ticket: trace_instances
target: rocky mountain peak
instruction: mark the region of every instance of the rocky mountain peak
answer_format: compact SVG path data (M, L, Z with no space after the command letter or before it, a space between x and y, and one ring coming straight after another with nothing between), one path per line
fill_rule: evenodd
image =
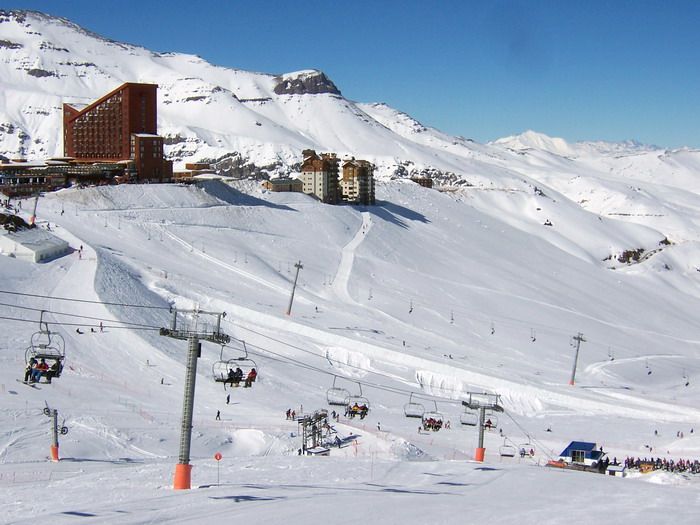
M322 71L314 70L306 70L297 72L289 73L275 78L277 82L274 88L274 92L279 95L286 94L295 94L299 95L328 93L341 96L341 92L329 78Z

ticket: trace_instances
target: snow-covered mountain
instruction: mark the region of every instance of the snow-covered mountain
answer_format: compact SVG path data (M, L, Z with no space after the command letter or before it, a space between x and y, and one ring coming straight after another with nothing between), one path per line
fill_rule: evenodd
M226 159L219 166L236 175L288 173L300 162L300 150L311 148L370 160L377 164L379 177L426 173L448 183L475 184L501 176L519 178L520 173L529 174L540 162L557 163L566 158L569 170L605 174L629 171L640 167L660 177L683 177L700 165L700 153L686 150L671 152L630 142L618 144L598 143L571 144L530 132L484 145L425 126L405 114L382 104L357 103L344 98L339 88L320 71L311 70L275 75L218 67L196 56L174 53L160 53L103 38L66 20L28 11L0 11L0 155L11 157L43 158L62 154L61 111L62 102L88 103L126 81L150 82L159 84L159 130L167 139L166 153L177 165L187 161Z
M700 153L687 149L671 151L635 143L572 143L531 132L485 144L441 133L384 104L351 103L331 80L317 70L271 75L215 67L194 56L158 53L101 38L63 20L26 12L0 13L0 153L8 157L60 155L61 103L90 101L125 81L158 82L160 126L175 160L219 159L237 173L290 172L306 147L366 158L378 163L377 207L326 206L302 194L266 192L254 181L209 181L196 186L165 185L70 188L38 199L38 224L76 247L76 254L41 264L0 256L2 337L0 359L0 506L10 524L30 521L124 523L240 520L294 525L332 520L350 523L571 523L668 522L695 523L698 476L661 472L626 480L543 468L571 440L596 440L614 457L629 455L700 459L697 312L700 306ZM223 331L245 341L261 375L253 388L225 390L211 379L215 362L242 356L240 342L223 349L204 342L198 370L192 452L194 490L185 495L168 491L177 457L185 358L184 343L157 335L171 321L170 307L189 309L196 305L207 311L227 311ZM304 412L327 407L327 394L332 385L368 397L372 409L363 422L341 417L334 427L347 446L333 449L329 458L300 458L298 424L283 417L288 407ZM33 387L16 383L40 317L66 340L66 367L60 379ZM475 427L459 425L466 391L499 392L506 411L486 438L486 464L470 463L476 444ZM419 421L405 417L404 404L413 400L453 423L439 432L415 432ZM51 433L44 403L59 410L71 432L61 438L61 463L46 462ZM404 180L385 180L422 172L433 174L447 186L434 192ZM533 444L533 458L503 458L499 447ZM583 334L575 388L569 385L573 355L571 336ZM291 316L284 315L298 260L303 262ZM33 203L25 200L19 214L26 216Z

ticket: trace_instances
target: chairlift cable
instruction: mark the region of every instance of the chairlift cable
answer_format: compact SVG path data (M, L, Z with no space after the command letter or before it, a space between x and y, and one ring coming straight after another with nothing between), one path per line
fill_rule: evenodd
M552 454L546 451L551 450L546 447L537 439L532 437L532 433L528 432L521 424L516 421L509 411L504 411L504 413L520 430L528 439L530 441L536 444L539 450L541 450L550 460L554 458L552 450Z
M149 331L158 331L162 328L158 327L149 328L145 326L141 327L120 326L114 325L103 325L103 329L109 328L110 329L125 329ZM86 327L99 328L99 325L91 325L83 323L52 322L51 325L54 326ZM38 320L4 316L0 316L0 319L14 321L36 324Z
M125 307L136 308L172 310L172 307L157 306L151 305L138 305L132 304L111 302L97 301L82 299L71 298L51 296L18 292L4 290L0 290L0 294L6 294L38 298L54 300L58 300L81 303L96 304Z
M4 303L0 303L0 306L47 313L55 315L59 315L90 320L108 322L114 322L126 325L149 328L157 328L152 325L150 325L125 321L120 321L115 319L111 319L95 317L56 311L38 308L29 307L18 305ZM45 323L52 324L57 324L54 322L42 321Z
M250 351L248 352L259 357L267 358L267 354L271 354L283 360L289 364L331 376L337 376L337 374L308 364L259 346L253 344L247 343L249 347L259 349L265 353ZM349 382L353 382L367 387L400 395L410 395L413 391L366 381L360 381L353 379L348 379ZM461 406L461 399L452 399L426 394L421 394L421 398L432 400L438 400L442 403ZM374 371L370 372L385 377L389 377Z
M344 363L330 358L325 355L320 355L305 349L245 327L237 324L236 326L288 347L292 348L325 360L331 361L356 370L374 374L389 379L396 379L393 377L374 370L370 370L354 365ZM367 386L377 389L382 389L403 395L408 395L414 390L407 390L391 387L384 387L375 383L364 381L360 382ZM450 402L454 404L459 404L462 400L451 400L447 398L439 396L432 396L426 393L419 394L422 398L431 400L438 399L442 402ZM431 386L431 390L437 390L463 396L462 390L458 392L453 389L448 389L436 386ZM265 348L249 343L246 344L250 347L257 348L266 352L282 356ZM328 375L337 375L337 373L330 372L319 368L313 368L317 371ZM288 359L293 361L292 357Z

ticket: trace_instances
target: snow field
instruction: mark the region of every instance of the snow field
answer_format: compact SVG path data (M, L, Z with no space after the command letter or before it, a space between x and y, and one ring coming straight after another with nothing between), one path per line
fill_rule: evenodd
M83 512L102 522L135 523L145 520L193 522L230 513L296 522L302 514L298 504L323 493L325 513L342 509L341 523L367 514L354 503L360 493L377 510L392 508L391 520L414 523L434 516L447 523L468 519L512 522L514 508L523 524L595 518L613 524L618 512L660 523L664 514L654 501L683 501L698 484L694 478L662 476L625 480L537 468L574 438L601 442L612 456L645 455L647 444L669 457L696 457L700 441L688 431L700 421L695 383L684 388L679 374L697 372L693 292L670 288L650 272L644 276L606 268L542 238L529 236L472 203L400 182L379 185L380 205L373 209L322 206L301 195L265 193L247 185L234 190L213 181L203 187L152 186L147 193L127 186L63 191L40 200L40 218L84 253L36 266L0 257L1 289L84 300L161 307L165 310L4 296L5 303L50 309L50 319L67 340L67 369L54 384L32 389L14 381L23 367L24 348L36 325L7 320L0 378L5 403L0 413L0 483L7 489L5 503L11 523L47 516L62 523ZM154 327L169 325L168 305L227 312L223 330L246 343L261 372L252 389L224 389L210 380L212 364L222 356L240 356L239 343L223 349L205 343L199 363L192 451L194 491L183 496L170 492L172 465L177 459L185 345L148 330L120 328L122 321ZM359 381L372 409L366 420L342 420L333 426L350 442L327 458L299 458L298 425L283 418L288 407L304 413L323 407L334 377L354 395ZM533 460L499 458L503 438L495 431L486 434L487 460L483 467L469 462L476 444L475 428L459 425L460 391L498 391L507 411L497 423L512 444L532 440L538 450ZM453 427L436 433L418 432L419 421L402 415L409 391L421 394L427 411L437 407ZM62 463L47 464L49 421L41 412L45 401L58 408L71 432L60 439ZM585 332L576 389L568 385L572 354L570 336ZM292 316L284 316L293 277L285 264L303 262ZM61 311L105 320L105 332L77 334L68 321L88 327L96 321L55 314ZM569 508L580 492L606 499L606 510ZM9 317L35 318L39 313L5 307ZM221 487L216 487L216 451L222 452ZM23 492L28 489L45 504L31 506ZM690 523L691 513L681 506L677 521ZM636 235L635 228L622 228L610 235ZM563 207L561 213L573 222L577 212ZM661 303L675 315L657 311ZM616 353L610 362L607 341Z

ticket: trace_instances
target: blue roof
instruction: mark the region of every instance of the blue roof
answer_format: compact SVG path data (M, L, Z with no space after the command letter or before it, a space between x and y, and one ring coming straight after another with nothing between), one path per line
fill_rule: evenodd
M562 452L559 456L570 457L573 450L574 451L584 451L587 457L590 457L592 453L596 452L597 447L596 443L590 442L576 441L572 441Z

